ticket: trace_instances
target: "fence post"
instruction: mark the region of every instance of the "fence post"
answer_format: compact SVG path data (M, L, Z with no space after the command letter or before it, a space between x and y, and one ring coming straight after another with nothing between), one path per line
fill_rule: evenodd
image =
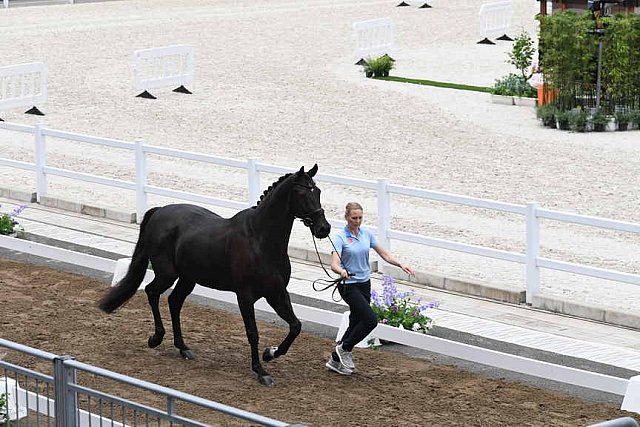
M77 426L76 415L78 411L76 393L67 386L76 383L76 373L75 369L66 367L65 361L75 359L70 356L61 356L53 359L54 369L54 390L55 412L55 423L56 427L60 427Z
M4 8L8 8L9 6L9 0L3 0Z
M540 271L537 265L537 260L539 256L540 248L539 225L539 221L537 217L537 210L540 204L533 202L527 203L526 218L526 302L531 305L533 301L533 296L539 292L540 284Z
M147 184L147 175L146 160L144 150L144 140L136 139L135 144L136 179L136 222L140 224L147 209L147 197L145 187Z
M35 155L36 177L36 200L39 204L42 197L47 195L47 178L43 168L46 166L46 154L45 137L43 133L44 124L40 123L35 125Z
M377 226L378 228L378 243L384 247L390 250L390 242L388 236L388 230L390 227L390 196L387 190L388 179L378 179L377 200L378 222Z
M248 199L249 204L253 206L259 199L260 195L260 178L259 173L257 169L257 159L250 158L248 161L248 166L247 170L248 174Z

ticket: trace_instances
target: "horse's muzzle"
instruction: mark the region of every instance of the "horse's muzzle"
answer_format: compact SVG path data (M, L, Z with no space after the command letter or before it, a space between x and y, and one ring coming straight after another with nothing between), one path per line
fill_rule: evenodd
M311 231L314 236L321 239L326 237L330 234L331 226L326 219L324 214L324 210L320 208L307 217L302 219L305 226L309 227Z

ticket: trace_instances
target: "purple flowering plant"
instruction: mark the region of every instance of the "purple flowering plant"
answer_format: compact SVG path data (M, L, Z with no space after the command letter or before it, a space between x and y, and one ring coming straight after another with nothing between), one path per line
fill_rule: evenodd
M16 218L27 206L26 203L15 208L9 213L0 213L0 235L7 235L11 234L17 230L22 230L23 228L19 223Z
M436 302L422 303L419 297L413 301L414 291L399 292L392 277L388 276L384 276L382 294L378 294L374 289L371 293L371 306L378 319L378 322L392 326L401 327L404 329L427 334L433 326L433 320L424 314L425 310L431 308L437 308L440 304Z

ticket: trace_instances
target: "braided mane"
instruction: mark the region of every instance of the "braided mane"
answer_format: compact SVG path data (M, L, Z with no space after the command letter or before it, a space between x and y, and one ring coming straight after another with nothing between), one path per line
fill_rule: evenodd
M292 173L287 173L281 177L267 188L260 197L255 206L251 207L255 209L263 200L269 194L281 183L287 178L292 175L294 174Z

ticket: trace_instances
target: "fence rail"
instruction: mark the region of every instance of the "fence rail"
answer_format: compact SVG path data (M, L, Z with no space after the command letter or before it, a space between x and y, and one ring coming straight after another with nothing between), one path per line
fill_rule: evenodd
M521 205L391 184L387 179L372 180L325 174L317 174L317 181L376 191L378 220L376 226L371 227L383 245L389 247L394 240L449 250L526 265L526 302L532 304L534 296L539 293L541 268L578 274L640 286L640 275L540 257L540 220L545 219L611 230L640 234L640 224L582 215L541 208L536 202ZM30 134L34 134L35 158L33 163L0 158L0 165L35 172L37 201L47 195L47 176L58 176L133 191L136 195L136 213L139 222L148 208L147 196L151 194L238 210L251 206L258 200L261 193L260 173L281 174L296 171L293 169L262 163L254 159L241 160L149 145L141 140L131 142L48 129L44 125L26 126L0 122L0 129ZM526 247L524 253L468 244L395 230L391 227L392 209L392 194L519 215L523 217L526 228ZM147 181L147 154L157 155L230 167L247 171L248 199L243 201L225 199L149 185ZM48 137L120 149L135 152L135 182L105 177L46 166L46 141ZM342 222L330 219L330 224L341 226Z
M114 372L77 361L68 356L60 356L0 338L0 347L45 360L51 363L52 375L47 375L0 360L0 386L4 386L5 393L9 396L7 407L14 426L53 425L57 427L88 426L127 426L127 421L132 425L159 425L164 422L192 427L205 427L209 425L176 413L177 404L185 403L207 409L262 426L285 427L290 424L247 411ZM166 408L160 409L116 396L79 384L77 376L83 373L109 380L165 397Z

